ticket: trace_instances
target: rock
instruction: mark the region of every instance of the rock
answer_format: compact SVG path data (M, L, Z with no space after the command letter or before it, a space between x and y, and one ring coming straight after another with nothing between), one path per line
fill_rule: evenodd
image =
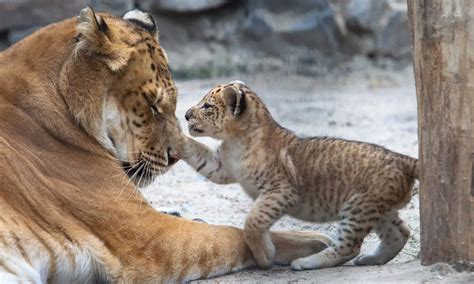
M406 58L411 56L411 41L409 31L409 26L408 19L407 15L405 11L396 11L390 15L387 23L376 36L376 43L375 48L377 55L382 56L388 57L392 57L398 59Z
M40 1L36 0L24 0L22 1L0 1L0 30L15 28L25 28L33 26L44 25L66 18L71 17L78 14L80 10L89 4L89 1L85 0L70 1L54 0L46 0Z
M430 267L430 272L438 272L441 276L445 276L449 274L454 272L454 270L449 264L443 263L436 263Z
M346 25L348 29L357 32L375 32L380 26L385 16L385 13L387 13L386 1L358 0L349 1L347 7L344 9L345 13L344 17L346 21Z
M42 26L47 24L78 15L79 11L86 6L92 6L96 12L107 12L120 15L134 8L134 0L79 0L75 1L47 0L40 1L36 0L25 0L21 1L12 1L0 2L0 30L10 30L8 37L9 43L13 44Z
M247 19L244 23L244 27L245 31L252 39L257 40L264 38L265 36L269 36L273 31L272 30L265 20L254 13L251 13Z
M8 40L10 44L13 44L17 42L38 29L42 27L40 26L34 26L30 27L24 28L19 28L11 29L8 34Z
M183 13L193 13L206 11L218 8L232 1L230 0L195 0L191 1L183 0L136 0L138 6L142 9L146 11L166 12Z
M4 45L14 43L40 27L65 18L76 16L83 7L90 5L98 12L107 12L119 16L136 7L154 14L159 31L161 44L168 52L173 70L181 70L187 74L213 74L215 68L221 73L231 73L226 70L277 70L283 68L289 72L312 75L322 73L343 60L352 60L358 56L374 58L385 57L398 60L411 58L411 49L405 0L297 0L241 0L81 0L73 1L51 0L36 0L0 1L0 48Z
M5 30L0 32L0 51L4 49L8 48L9 44L8 37L8 31Z
M411 58L411 46L408 25L407 6L405 1L401 0L383 0L379 1L365 0L329 0L338 20L343 27L346 45L351 47L349 51L366 54L371 56L380 57L390 57L396 59Z
M119 16L121 16L127 12L135 8L135 1L133 0L89 0L89 5L97 12L105 12L113 14Z
M287 1L281 0L273 0L270 5L269 1L259 0L255 0L248 3L248 8L249 14L243 26L247 34L251 35L255 39L266 43L270 37L275 41L283 42L288 45L299 46L303 46L325 52L331 52L338 48L340 41L340 31L334 17L334 13L326 0L298 0L292 1L290 9Z

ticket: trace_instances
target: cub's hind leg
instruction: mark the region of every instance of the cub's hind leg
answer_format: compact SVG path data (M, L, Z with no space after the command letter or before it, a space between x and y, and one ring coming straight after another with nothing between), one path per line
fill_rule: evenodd
M270 192L262 193L256 200L251 211L247 216L244 227L244 238L259 266L263 268L266 268L272 265L275 255L275 247L271 239L269 230L271 226L287 212L288 208L296 203L296 198L287 193L283 194L281 193L280 189Z
M377 226L376 232L382 242L379 245L372 253L359 255L354 261L354 264L359 265L379 265L384 264L393 259L404 247L410 235L410 230L406 223L401 219L399 218L398 211L394 210L387 213Z
M358 203L356 199L344 205L343 208L339 214L342 220L339 225L337 234L332 245L319 253L307 257L294 260L291 265L294 270L315 269L332 267L341 265L357 256L359 253L363 240L379 221L381 217L375 204L367 203L369 204ZM354 208L353 204L358 204L358 207Z

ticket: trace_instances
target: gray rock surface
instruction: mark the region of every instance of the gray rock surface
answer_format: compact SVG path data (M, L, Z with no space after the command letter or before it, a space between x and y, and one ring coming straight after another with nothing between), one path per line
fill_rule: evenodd
M113 14L119 16L121 16L127 12L135 8L135 1L133 0L88 0L89 4L87 4L93 7L95 11L100 12L105 12Z
M382 1L362 0L329 0L333 8L341 19L341 23L344 27L349 44L355 47L361 53L382 57L388 57L398 59L410 58L410 42L408 22L406 1L400 0L386 0Z
M109 12L120 16L130 9L138 7L154 14L160 34L161 43L169 55L172 69L177 77L185 78L232 74L238 72L254 72L277 71L314 76L327 73L331 69L338 68L360 56L369 58L375 63L389 61L410 63L411 52L406 3L402 0L291 0L197 0L193 1L177 0L84 0L70 1L48 0L0 1L0 47L14 43L39 27L64 18L75 16L81 8L90 5L97 11Z
M245 24L244 29L248 34L253 35L255 40L261 42L263 48L268 48L267 45L275 44L278 42L267 41L267 37L273 37L273 41L278 40L285 44L292 46L304 46L319 50L323 52L331 52L338 49L341 44L340 32L334 19L333 11L326 0L298 0L292 1L291 5L288 5L288 1L280 0L273 0L270 6L267 0L257 0L255 1L250 1L247 8L249 12Z
M137 5L142 9L149 11L174 12L179 13L202 12L218 8L232 1L230 0L195 0L191 1L185 0L136 0Z
M42 27L38 25L33 25L35 26L13 28L9 30L7 40L8 38L8 42L12 44L17 42L32 33Z
M90 1L86 0L69 1L55 0L21 0L19 1L0 1L0 30L4 30L14 28L26 28L39 25L45 25L78 14L79 10L88 5Z

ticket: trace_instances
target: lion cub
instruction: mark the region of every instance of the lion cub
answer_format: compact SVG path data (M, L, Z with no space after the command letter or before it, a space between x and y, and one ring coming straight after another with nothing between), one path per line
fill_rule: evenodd
M194 136L208 136L224 141L215 152L200 143L187 137L183 159L200 173L215 183L225 184L238 182L255 201L252 209L246 218L243 235L260 267L266 267L272 264L275 252L269 233L270 227L285 214L307 221L320 222L339 221L338 231L332 245L319 253L295 260L291 264L292 268L298 270L330 267L340 265L356 257L354 263L360 265L384 264L396 256L407 242L410 232L408 226L400 219L398 211L409 202L414 181L418 178L418 159L389 151L381 146L365 143L325 137L301 138L278 124L272 117L262 100L242 82L234 81L214 88L196 105L188 110L185 117L188 121L190 134ZM374 229L382 242L372 253L358 256L364 239Z

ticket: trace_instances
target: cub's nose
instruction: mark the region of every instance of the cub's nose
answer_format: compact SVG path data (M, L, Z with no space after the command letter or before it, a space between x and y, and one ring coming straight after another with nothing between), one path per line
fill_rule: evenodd
M192 116L192 108L191 108L189 109L188 109L185 115L185 119L188 121Z

